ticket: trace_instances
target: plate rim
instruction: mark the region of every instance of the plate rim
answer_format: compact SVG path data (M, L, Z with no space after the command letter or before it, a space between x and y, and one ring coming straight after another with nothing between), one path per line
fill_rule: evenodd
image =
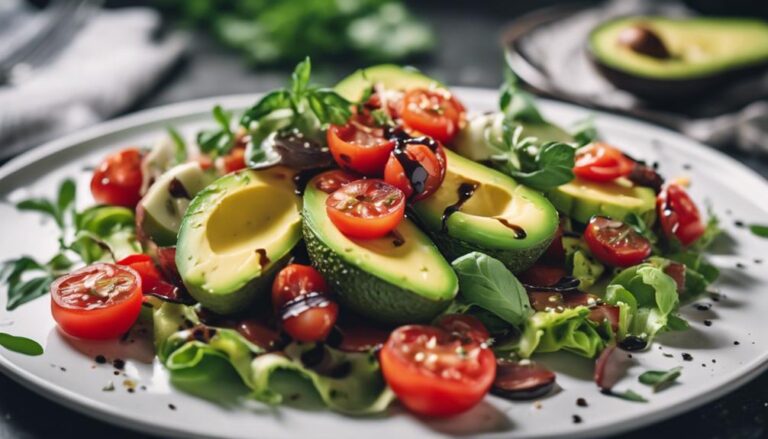
M69 134L29 150L10 160L0 167L0 181L22 170L39 159L101 137L129 130L140 130L142 126L161 121L195 116L208 111L216 104L226 108L244 108L257 100L263 93L234 94L196 99L158 106L121 116ZM121 412L114 406L100 403L93 399L59 386L35 375L10 361L5 353L0 353L0 372L34 393L97 420L142 433L169 435L176 437L204 437L204 435L132 417ZM763 354L743 366L742 373L725 384L671 407L619 423L609 423L580 431L574 431L569 437L594 437L621 433L654 424L692 410L726 394L737 390L768 369L768 349ZM621 123L629 123L638 127L649 126L666 137L677 138L695 146L697 151L711 160L716 160L761 187L768 194L768 181L750 168L731 157L698 141L666 127L620 114L549 99L535 98L546 106L567 108L593 114L595 119ZM459 95L495 95L496 90L487 88L465 87L451 87ZM553 433L545 433L536 437L562 437Z

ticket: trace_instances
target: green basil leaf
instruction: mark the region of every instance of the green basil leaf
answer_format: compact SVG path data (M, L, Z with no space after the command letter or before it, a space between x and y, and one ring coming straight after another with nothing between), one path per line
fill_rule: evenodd
M528 296L524 287L502 262L482 253L474 252L463 256L453 261L452 265L458 276L461 296L464 302L477 306L493 313L511 325L518 327L522 326L533 311L530 304Z
M71 179L66 179L60 184L57 200L58 215L63 225L64 214L74 207L74 205L76 194L76 183Z
M37 356L42 355L44 351L41 345L34 340L24 337L15 336L6 333L0 332L0 346L1 346L11 351L31 356Z
M295 99L300 99L309 86L309 81L311 73L311 62L308 56L305 59L297 64L292 74L291 91Z
M12 310L21 305L35 299L48 293L49 288L54 279L52 275L44 275L9 285L8 294L8 300L6 306L6 310Z
M628 401L637 402L644 402L642 403L648 402L643 396L630 389L628 389L622 392L608 391L602 392L607 395L612 396L623 399Z
M598 140L598 133L594 123L594 116L590 115L590 116L578 122L573 126L572 135L578 146L583 146Z
M654 392L657 392L673 384L681 374L682 367L676 367L667 371L657 371L655 370L647 371L640 375L638 379L640 383L653 387Z
M213 109L212 113L215 121L219 124L223 132L231 134L231 113L224 110L220 105L216 105Z
M250 128L252 123L258 121L273 111L291 107L290 100L290 93L284 89L279 89L268 93L261 98L256 104L245 112L241 119L240 124L246 128Z
M174 159L176 164L181 164L186 162L188 156L187 151L186 143L184 139L180 133L176 129L172 127L167 127L167 131L169 136L174 144Z
M749 227L750 231L755 235L759 237L766 238L768 238L768 225L754 224L750 224Z
M550 142L541 147L532 165L527 165L527 167L532 167L536 169L529 172L524 172L509 166L505 168L506 173L517 180L521 183L535 189L545 191L569 182L574 179L573 169L575 157L575 149L570 145L564 143ZM519 158L525 157L519 154Z
M32 211L41 213L50 217L61 227L63 226L57 207L50 200L42 198L33 198L24 200L16 204L16 209L23 211Z

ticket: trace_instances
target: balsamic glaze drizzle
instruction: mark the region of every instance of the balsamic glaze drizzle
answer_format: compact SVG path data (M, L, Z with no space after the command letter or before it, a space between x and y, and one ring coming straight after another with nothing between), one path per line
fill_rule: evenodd
M451 215L459 211L463 204L474 194L475 190L479 187L479 183L462 183L457 190L459 199L452 205L447 206L444 211L441 218L441 232L447 232L447 221L450 216Z
M174 177L169 184L168 189L170 195L174 198L182 198L191 199L191 197L181 181Z

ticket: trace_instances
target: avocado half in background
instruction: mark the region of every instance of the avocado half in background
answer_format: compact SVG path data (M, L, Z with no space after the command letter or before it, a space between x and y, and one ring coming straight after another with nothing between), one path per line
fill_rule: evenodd
M588 38L588 51L590 58L603 76L617 87L644 98L652 100L667 100L685 97L691 97L723 82L759 72L768 65L768 22L756 19L736 18L696 18L680 19L636 16L619 18L602 23L591 32Z

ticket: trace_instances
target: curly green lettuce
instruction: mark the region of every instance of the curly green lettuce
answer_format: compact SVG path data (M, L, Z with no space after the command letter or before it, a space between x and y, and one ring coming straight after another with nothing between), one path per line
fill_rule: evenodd
M381 375L379 363L372 352L346 353L321 344L292 342L281 352L268 353L250 342L234 330L201 325L193 308L178 304L162 303L153 310L155 342L158 356L170 373L172 383L180 389L197 396L214 399L214 391L225 378L230 378L234 373L241 383L249 389L251 398L269 404L279 404L291 393L310 387L315 394L330 409L349 414L366 414L384 411L395 398ZM313 364L305 364L307 356L314 358Z

